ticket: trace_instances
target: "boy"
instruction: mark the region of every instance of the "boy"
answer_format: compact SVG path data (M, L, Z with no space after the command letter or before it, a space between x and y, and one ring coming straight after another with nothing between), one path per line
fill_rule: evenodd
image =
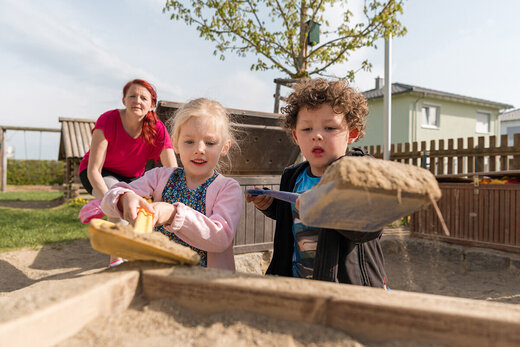
M245 200L252 203L267 216L276 220L273 257L266 274L305 278L376 287L386 288L383 254L379 241L382 231L369 233L350 231L313 228L303 225L299 219L297 208L299 201L295 205L263 195L254 196L248 195ZM280 190L301 193L310 189L317 184L330 163L345 155L356 156L368 155L359 148L347 152L347 146L363 136L368 112L367 102L363 95L355 91L343 81L329 81L322 79L300 81L295 87L282 111L286 116L283 126L291 134L307 161L286 168L281 176Z

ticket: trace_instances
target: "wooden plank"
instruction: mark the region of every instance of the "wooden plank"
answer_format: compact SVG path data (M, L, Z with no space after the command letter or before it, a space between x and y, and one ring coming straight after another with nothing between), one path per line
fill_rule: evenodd
M508 243L509 241L510 226L509 223L509 208L511 191L507 189L501 189L500 192L500 209L499 207L500 215L501 225L499 230L501 230L500 235L498 242L503 243Z
M5 312L9 312L10 317L4 315L0 325L0 346L52 346L74 335L90 322L101 315L113 315L126 310L134 297L139 283L139 271L124 271L85 276L73 279L57 281L45 281L19 291L10 298L10 302L2 305Z
M476 167L475 166L475 171L487 171L484 165L484 159L485 143L485 139L483 136L479 136L478 139L478 153L476 157L475 163Z
M453 156L450 155L447 160L447 172L448 174L452 174L454 173L454 169L453 167L454 165ZM448 151L453 152L454 150L454 140L452 139L448 139Z
M233 242L234 245L241 245L245 243L246 225L246 214L247 212L245 199L244 199L242 207L242 211ZM242 186L241 184L242 193L244 193L245 189L248 189L248 186Z
M509 169L508 164L508 158L507 154L503 154L505 153L505 151L501 151L503 152L501 156L500 157L500 170L507 170ZM500 148L498 149L503 150L504 150L508 148L508 135L501 135Z
M237 245L233 247L233 252L236 256L236 254L240 254L256 252L261 252L268 251L273 249L273 242L262 242L264 243L260 243L245 245Z
M457 157L457 173L461 173L464 172L465 163L464 162L464 156L460 155L458 156ZM462 138L458 138L457 141L457 149L459 153L464 147L464 139Z
M467 158L467 172L471 173L474 172L475 172L475 160L474 155L468 155ZM473 149L474 147L474 138L472 137L468 137L467 140L467 147Z
M437 155L435 150L436 146L435 140L431 140L430 143L430 172L432 172L432 174L436 175L437 173L436 167Z
M513 167L512 169L520 169L520 154L518 153L516 153L513 157L512 163ZM514 133L514 142L513 146L515 151L520 151L520 133L516 133L515 135Z
M496 159L497 159L496 155L490 155L489 158L489 170L487 171L497 171L496 166ZM496 143L496 138L494 135L489 137L489 148L493 149L497 148Z
M377 343L406 340L411 346L420 342L438 345L487 345L514 346L520 344L520 308L514 305L399 291L387 292L381 289L291 278L234 274L228 271L206 271L200 268L170 268L172 269L143 270L142 277L143 296L148 300L167 298L186 308L206 314L236 310L240 310L273 317L279 319L312 323L339 329L359 340Z
M418 158L420 158L420 154L418 150L418 142L416 141L415 140L412 144L412 165L417 166L418 164Z
M515 193L515 202L514 207L515 205L514 214L512 214L516 217L515 220L515 229L514 238L511 243L517 246L520 246L520 220L518 220L518 216L520 216L520 190L516 190Z
M437 167L438 167L437 172L437 174L441 175L445 173L445 158L444 156L440 154L438 158ZM439 142L438 151L441 153L445 151L444 146L444 139L440 139Z
M427 151L426 141L421 141L421 150L421 167L424 168L428 168L427 159L426 153Z

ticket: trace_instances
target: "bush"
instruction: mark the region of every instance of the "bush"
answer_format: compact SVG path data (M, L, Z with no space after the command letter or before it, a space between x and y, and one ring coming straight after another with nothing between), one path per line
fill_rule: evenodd
M64 161L44 160L24 160L8 159L7 164L7 185L62 185L64 181Z

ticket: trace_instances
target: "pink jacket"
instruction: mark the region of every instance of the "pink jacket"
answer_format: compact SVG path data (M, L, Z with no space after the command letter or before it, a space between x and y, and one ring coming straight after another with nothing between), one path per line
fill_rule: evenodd
M177 212L171 225L164 225L165 229L176 234L180 239L195 247L207 251L207 267L235 270L235 266L233 254L233 239L241 216L243 200L241 187L237 181L219 174L213 182L208 186L206 194L206 215L199 212L179 202L175 202ZM101 203L102 210L108 217L123 217L117 206L120 195L130 190L141 196L150 198L155 202L162 201L162 193L169 178L175 169L160 167L145 172L144 176L128 184L121 182L113 186L105 195Z

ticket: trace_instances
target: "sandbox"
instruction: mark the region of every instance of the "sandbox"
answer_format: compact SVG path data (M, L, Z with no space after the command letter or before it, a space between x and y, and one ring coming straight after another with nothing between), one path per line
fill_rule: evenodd
M183 266L164 266L148 262L132 262L101 273L59 281L44 281L0 298L0 345L12 346L79 345L276 345L318 345L343 346L388 344L393 346L425 344L444 345L516 346L520 344L520 308L516 305L406 292L394 290L390 292L379 289L297 279L243 274Z

